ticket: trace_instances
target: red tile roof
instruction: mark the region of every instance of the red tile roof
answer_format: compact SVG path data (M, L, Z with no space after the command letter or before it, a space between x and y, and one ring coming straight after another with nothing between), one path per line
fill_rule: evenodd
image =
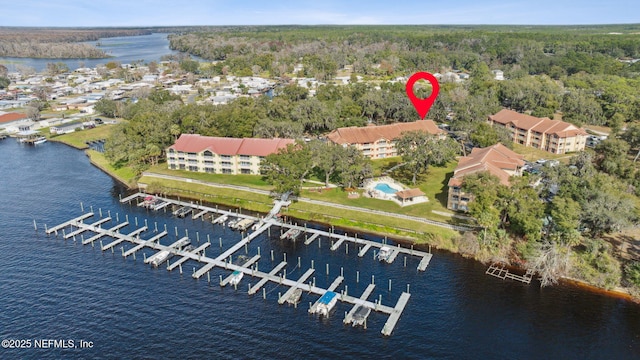
M400 137L403 132L414 131L424 131L434 135L444 133L444 131L438 128L432 120L421 120L419 121L376 126L356 127L348 127L335 129L327 136L331 141L337 144L359 144L372 143L382 139L389 140L394 140Z
M583 128L579 128L572 124L558 120L552 120L548 118L539 118L506 109L503 109L494 115L490 115L489 119L495 122L505 125L514 124L517 128L540 133L553 134L557 135L559 137L570 137L578 135L587 135L587 132Z
M17 113L11 112L13 113L7 113L0 115L0 123L7 123L11 122L28 118L29 117L25 114L21 113Z
M425 195L426 194L419 189L417 188L413 188L415 189L411 189L399 191L395 193L396 196L402 199L407 199Z
M174 144L168 148L179 152L198 153L208 149L214 153L220 155L233 155L266 156L275 153L280 149L296 142L292 139L286 139L276 138L270 139L248 138L231 138L202 136L197 134L182 134Z
M459 161L458 165L454 171L454 175L449 182L449 186L460 186L465 175L482 171L488 171L499 178L501 183L505 185L509 185L509 179L510 175L507 171L515 171L524 165L523 156L516 153L499 143L490 147L480 148L474 148L468 157L462 157Z

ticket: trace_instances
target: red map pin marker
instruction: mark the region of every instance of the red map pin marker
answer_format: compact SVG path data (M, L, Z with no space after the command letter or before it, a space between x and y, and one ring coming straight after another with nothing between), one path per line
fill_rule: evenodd
M439 91L439 84L437 80L431 73L425 72L417 72L410 77L406 85L406 91L407 95L413 104L419 115L423 121L430 109L438 95ZM414 94L413 89L414 84L421 79L423 79L429 82L432 86L432 92L430 96L424 99L420 99Z

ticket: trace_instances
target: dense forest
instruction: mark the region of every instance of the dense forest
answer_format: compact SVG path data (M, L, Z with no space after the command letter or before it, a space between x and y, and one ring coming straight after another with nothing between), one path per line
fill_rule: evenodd
M104 58L109 57L106 53L89 44L84 44L80 42L94 41L105 37L128 36L148 34L150 31L142 29L91 29L85 28L81 29L61 28L26 28L0 27L0 57L21 57L63 59L68 58Z

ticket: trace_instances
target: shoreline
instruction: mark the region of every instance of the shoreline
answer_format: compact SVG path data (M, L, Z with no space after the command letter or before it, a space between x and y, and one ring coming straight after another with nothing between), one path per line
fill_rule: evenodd
M485 265L487 264L479 260L474 257L465 255L459 252L453 251L451 249L441 248L434 244L423 242L419 242L416 238L381 233L361 228L345 226L340 226L339 228L346 231L358 231L359 233L386 237L399 244L409 247L413 246L421 250L431 252L432 248L438 251L443 251L453 255L464 257ZM640 298L633 296L626 288L618 287L614 289L604 289L588 283L582 280L568 277L563 277L559 279L557 284L550 286L569 286L593 293L599 294L627 301L640 305ZM93 160L89 153L88 146L84 148L80 148L59 140L55 142L64 144L78 150L83 150L91 164L124 186L129 190L134 190L139 189L137 180L134 185L119 177ZM312 220L308 220L288 215L292 219L315 223L320 225L330 227L334 225ZM508 265L515 270L523 272L527 270L516 266ZM226 204L217 204L232 208L234 207ZM190 199L202 201L204 199L192 198Z

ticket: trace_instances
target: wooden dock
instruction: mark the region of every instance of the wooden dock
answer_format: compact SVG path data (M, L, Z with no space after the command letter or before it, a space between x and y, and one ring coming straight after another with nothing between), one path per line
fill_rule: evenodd
M393 263L400 252L397 247L394 250L393 248L391 254L387 257L386 262L389 263Z
M93 216L94 214L93 212L89 212L63 223L53 227L46 230L46 234L56 233L57 235L57 231L65 228L69 226L79 224L77 223L82 223L82 221L88 218Z
M353 316L356 312L361 306L360 304L355 304L352 308L346 315L343 321L344 324L352 324L353 322ZM375 288L375 284L369 284L359 299L362 300L367 300Z
M213 224L221 224L225 222L228 218L228 215L224 214L222 215L221 215L212 221Z
M423 256L423 257L418 266L418 270L421 271L425 271L431 260L432 256L432 254L428 253L427 255Z
M305 245L309 245L310 244L321 235L317 233L313 233L311 237L307 238L304 243Z
M293 297L297 303L301 291L320 296L329 291L334 291L345 279L340 275L327 289L315 286L315 282L304 283L314 273L314 269L309 269L297 280L287 278L280 273L287 265L286 261L281 262L269 272L258 271L256 265L260 255L255 255L248 264L233 264L228 261L235 253L273 225L281 226L289 234L295 230L300 235L305 232L305 243L310 244L321 236L326 237L332 241L331 249L335 251L345 242L352 242L359 248L358 256L363 257L371 247L379 249L387 244L334 233L332 229L328 231L307 228L291 224L281 223L279 219L273 216L268 216L263 219L230 211L169 199L159 198L169 205L181 207L190 207L196 218L210 212L220 219L224 216L258 221L257 229L216 257L207 257L204 253L205 248L211 245L207 242L197 249L181 250L173 247L180 241L168 246L160 244L160 239L166 235L166 231L148 240L141 239L139 234L146 230L146 226L127 234L121 234L117 230L124 226L119 224L109 229L103 229L92 224L84 224L83 220L93 215L93 213L87 213L47 230L48 235L70 226L72 232L89 230L97 234L85 243L89 243L103 236L113 237L114 241L101 249L106 250L113 247L117 244L127 242L133 244L133 248L125 252L124 245L122 250L125 257L132 254L144 248L157 251L154 255L164 252L180 258L172 264L166 263L169 271L189 260L202 264L198 270L194 269L193 277L197 279L215 267L241 273L259 279L257 284L249 288L248 293L253 295L269 282L288 288L284 295L279 296L278 302L282 304ZM394 307L383 305L379 300L374 302L367 300L376 285L368 285L362 297L358 298L348 295L345 290L337 296L337 300L354 305L352 311L346 314L345 323L354 324L354 313L357 317L356 321L365 321L371 310L390 315L381 332L387 336L392 333L411 295L403 292ZM395 254L391 261L401 253L421 258L419 270L424 271L428 265L432 255L429 253L401 247L391 247ZM148 194L138 193L121 200L121 202L129 202L139 197L145 198ZM222 283L226 285L231 281L227 277ZM282 206L282 200L273 207Z
M73 237L80 234L87 230L88 229L82 228L80 228L76 230L66 234L64 237L66 239ZM106 222L110 221L111 219L112 218L108 217L99 220L91 224L90 225L90 226L95 227L97 227Z
M315 271L316 270L311 268L306 271L297 281L295 285L290 287L288 291L282 296L278 299L278 304L282 304L286 301L288 301L290 297L294 294L295 290L299 288L300 287L299 285L305 282Z
M400 297L397 303L384 326L381 333L386 336L390 336L398 321L410 297L410 293L403 292Z
M178 260L172 263L168 262L167 263L167 271L171 271L177 267L181 266L184 262L188 261L190 258L186 256L183 256ZM204 250L212 244L208 243L205 243L199 247L193 250L189 251L189 253L198 254Z
M263 277L258 283L249 289L248 294L251 295L255 294L257 291L269 281L269 278L265 277ZM287 261L283 261L280 263L273 269L267 275L274 276L280 271L287 265Z
M492 264L486 271L485 273L492 276L505 280L505 279L509 279L522 282L529 285L535 272L529 270L523 275L519 275L512 273L507 269L506 269L504 265L498 264Z
M140 228L135 230L128 234L123 237L116 237L116 239L112 242L106 245L102 246L101 250L104 251L109 249L127 240L127 236L132 238L147 230L147 226L144 226Z
M143 248L149 246L149 244L153 243L157 241L168 234L167 231L164 231L147 240L140 244L139 244L128 250L122 254L125 258Z
M192 218L193 219L197 219L201 217L202 216L203 216L209 212L207 209L205 209L198 213L193 215Z
M358 252L358 256L362 258L371 247L371 244L366 244L365 246L361 248L362 249Z
M332 245L330 249L333 251L337 250L340 246L345 240L344 238L341 238Z
M130 223L126 222L124 222L113 226L113 227L106 230L106 232L99 232L94 236L90 238L83 240L82 243L84 245L91 243L98 240L103 236L107 236L111 233L117 232L117 231L123 227L127 226ZM94 230L90 228L86 230L92 231Z
M250 259L245 263L240 265L246 268L248 268L255 263L260 259L260 255L256 255ZM230 281L234 278L234 274L232 273L220 282L220 286L223 287L229 284Z

